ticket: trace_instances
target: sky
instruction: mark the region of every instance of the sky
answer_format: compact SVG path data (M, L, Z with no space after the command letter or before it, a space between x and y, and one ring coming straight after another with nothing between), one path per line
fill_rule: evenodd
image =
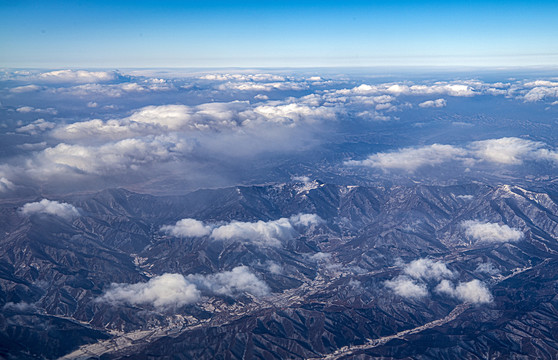
M68 68L155 67L296 67L383 66L554 66L558 64L558 1L522 1L354 1L159 1L9 1L1 0L0 5L0 67Z

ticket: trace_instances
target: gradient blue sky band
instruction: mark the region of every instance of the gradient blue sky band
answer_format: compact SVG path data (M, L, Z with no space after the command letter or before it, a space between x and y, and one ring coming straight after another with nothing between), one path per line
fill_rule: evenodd
M558 1L520 2L516 1L282 1L105 1L0 1L0 67L97 67L288 66L479 65L495 66L558 65Z

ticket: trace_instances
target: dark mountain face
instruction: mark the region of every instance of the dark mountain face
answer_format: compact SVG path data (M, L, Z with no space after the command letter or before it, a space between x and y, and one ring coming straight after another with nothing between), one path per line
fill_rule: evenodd
M0 280L0 354L7 358L162 358L185 359L216 358L230 359L337 358L391 358L550 359L558 357L558 191L554 185L530 190L512 186L461 185L451 186L342 186L315 182L202 190L182 196L166 197L137 194L119 188L90 195L63 199L78 208L81 216L69 218L46 214L23 215L19 209L23 204L2 205L1 211ZM179 229L177 222L183 219L197 220Z

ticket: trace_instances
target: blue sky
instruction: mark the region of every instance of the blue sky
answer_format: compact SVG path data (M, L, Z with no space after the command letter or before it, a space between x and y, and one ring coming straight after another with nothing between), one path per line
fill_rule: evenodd
M24 1L0 1L0 66L13 67L282 67L431 65L510 66L558 66L558 1L525 2L513 1L245 1Z

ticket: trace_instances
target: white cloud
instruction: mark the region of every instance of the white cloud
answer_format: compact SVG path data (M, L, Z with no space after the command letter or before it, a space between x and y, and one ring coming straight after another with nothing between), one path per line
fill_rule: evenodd
M438 165L448 161L458 161L470 166L481 161L507 165L517 165L528 159L535 160L545 160L558 163L558 151L545 148L545 143L511 137L472 142L465 147L436 144L415 148L404 148L391 152L371 154L366 160L354 160L346 161L345 165L367 166L386 170L399 169L412 172L421 167Z
M17 303L12 302L8 302L1 308L4 310L8 310L22 312L32 312L37 311L37 309L35 305L31 303L32 304L22 301Z
M310 177L306 176L294 176L293 175L292 180L297 182L301 182L305 184L311 182L311 181Z
M66 203L62 203L55 201L51 201L47 199L44 199L39 202L26 203L20 208L20 212L24 215L43 214L48 214L57 216L61 217L65 219L71 219L80 216L79 211L73 205Z
M458 83L444 83L440 82L432 85L419 85L395 83L390 83L375 85L371 85L363 84L351 89L338 90L337 93L343 95L358 94L362 95L379 94L387 94L396 96L403 95L421 95L440 94L459 97L467 97L474 96L476 93L470 84Z
M203 292L215 295L237 296L246 293L256 296L264 296L270 292L269 287L245 266L240 266L231 270L208 275L194 274L186 276L179 274L168 273L151 278L148 282L132 284L113 284L98 301L114 304L151 305L162 310L172 307L178 307L195 303L200 301Z
M558 83L554 82L544 81L538 81L531 83L526 83L525 86L536 84L537 86L529 90L524 96L524 100L528 102L534 102L546 99L547 98L558 98Z
M314 121L328 119L334 119L336 115L335 109L333 107L311 106L295 103L291 103L282 105L281 104L261 105L254 108L253 112L267 120L278 123L296 123L302 121Z
M15 187L15 186L11 181L4 177L0 177L0 193L7 192L14 189Z
M437 165L449 160L460 159L468 153L463 149L449 145L434 144L418 148L404 148L393 152L383 153L377 153L369 156L367 159L359 161L352 160L345 163L347 165L365 166L379 168L386 170L395 169L399 169L412 172L420 167L428 165L430 166Z
M138 170L140 166L163 162L178 159L191 150L191 146L183 140L170 136L159 136L134 139L127 139L98 146L86 146L61 143L54 147L47 148L39 153L28 166L28 170L32 175L41 176L69 171L93 174L111 174L128 170Z
M550 87L558 86L558 82L556 82L545 80L536 80L531 82L527 82L523 85L526 87L537 87L541 86Z
M428 295L428 291L426 285L423 283L417 283L412 279L408 277L404 276L399 276L392 280L388 280L384 282L385 286L393 290L397 295L408 298L420 298L424 297Z
M166 225L161 228L162 231L177 237L200 237L210 235L211 238L217 240L229 240L234 239L243 240L254 244L268 246L279 246L285 241L293 239L299 234L298 230L322 223L323 221L320 217L314 214L298 214L288 218L281 218L277 220L250 222L233 221L227 224L222 225L214 224L204 224L203 222L189 218L180 220L174 225Z
M265 222L264 221L250 222L244 222L234 221L226 225L220 226L214 229L211 234L211 237L217 240L242 239L257 244L273 246L279 246L284 241L295 238L296 232L288 218L280 218L282 219Z
M199 76L199 79L205 80L218 81L257 81L286 81L285 76L261 73L259 74L206 74Z
M191 107L184 105L165 105L161 106L151 106L145 107L133 113L128 119L137 123L154 125L166 127L171 130L175 130L186 126L192 118L194 111Z
M109 72L103 71L93 72L82 70L57 70L39 74L38 78L45 81L52 82L82 83L91 83L111 81L117 79L118 75L115 71Z
M100 301L116 304L125 303L134 305L149 304L159 308L167 308L173 306L182 306L198 302L201 297L201 293L194 284L185 279L183 275L166 273L160 276L156 276L145 283L127 284L113 284L100 299Z
M31 84L31 85L20 86L10 89L10 92L15 93L24 93L37 91L41 89L39 86Z
M310 259L314 261L321 262L323 261L328 262L330 261L332 256L330 253L322 252L318 252L310 256Z
M88 83L69 87L63 87L50 89L50 91L56 94L61 94L82 97L101 96L115 98L128 94L141 92L161 90L169 90L170 88L166 86L143 86L136 83L103 84L93 83Z
M253 129L265 124L282 125L286 128L293 127L302 122L311 123L335 118L336 114L334 108L319 106L310 106L302 104L292 103L287 104L271 102L253 107L248 101L233 101L226 103L217 102L201 104L196 106L178 105L149 106L136 110L129 117L104 121L97 119L60 126L53 132L54 136L60 139L86 139L90 140L95 137L114 140L150 134L154 135L167 133L171 131L216 131L231 134L248 128Z
M113 140L130 138L136 136L149 132L146 127L136 123L127 123L117 120L112 120L104 121L97 119L86 121L73 123L56 128L52 133L55 138L67 140L101 138L107 140Z
M315 214L303 214L301 213L296 215L291 216L289 220L292 225L296 227L298 226L303 227L309 227L313 225L317 225L325 222L319 216Z
M433 100L429 100L421 103L420 102L418 106L422 108L431 108L429 107L438 108L445 107L447 103L445 99L441 98L439 99Z
M22 113L43 113L48 114L55 115L59 112L56 109L52 108L41 109L28 106L24 106L17 108L16 111Z
M195 284L200 290L219 295L235 296L247 293L257 296L263 296L269 293L270 289L265 282L259 279L252 273L248 267L244 266L238 266L229 271L222 272L214 274L206 275L195 274L187 276L187 280Z
M49 129L53 129L56 125L52 122L45 121L44 119L38 119L32 123L18 128L17 127L16 132L32 134L30 135L36 135L39 133Z
M500 225L497 223L484 222L473 220L462 221L461 225L465 228L465 234L480 242L493 243L516 242L523 238L524 234L520 230L511 228L507 225Z
M404 267L404 273L415 279L420 280L428 280L433 279L438 280L442 278L450 278L454 276L454 273L448 269L446 265L442 262L438 261L434 261L430 259L425 258L421 258L413 261L408 264Z
M217 88L222 91L228 90L245 91L261 91L284 90L303 90L308 89L308 85L303 83L291 82L272 82L268 83L246 82L229 82L219 85Z
M544 143L513 137L507 137L505 138L495 139L473 142L470 146L474 156L478 157L481 160L497 163L511 165L520 164L529 159L542 160L548 160L558 162L558 152L543 148L545 145Z
M480 263L475 270L475 272L484 273L491 275L495 275L500 274L500 271L491 263Z
M385 286L391 289L397 294L403 297L412 298L418 298L428 296L428 284L433 280L439 282L434 290L438 293L448 295L459 299L465 302L476 303L487 303L492 301L492 296L484 283L476 279L468 282L459 282L457 286L447 279L456 277L456 273L449 270L444 262L421 258L404 265L403 271L406 275L401 275L392 280L384 281Z
M194 219L187 218L178 221L175 225L166 225L161 228L161 230L172 235L176 237L200 237L208 235L211 233L212 227L206 225L202 222Z
M457 298L462 301L477 304L493 302L493 297L485 284L477 279L475 279L468 282L460 282L456 287L448 280L442 280L435 289L436 292Z
M267 260L269 261L266 262L268 271L273 274L282 274L283 272L283 267L279 264L275 262Z
M267 100L270 98L266 95L262 94L258 94L254 96L254 99L259 100Z

